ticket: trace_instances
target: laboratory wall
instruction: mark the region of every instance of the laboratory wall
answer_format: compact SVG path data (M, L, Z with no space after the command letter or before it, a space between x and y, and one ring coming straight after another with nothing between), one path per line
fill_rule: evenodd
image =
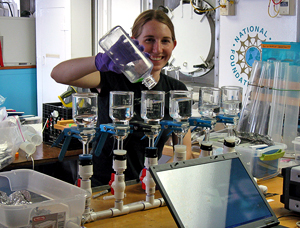
M214 49L214 33L215 27L210 22L209 18L214 19L214 14L215 13L209 12L213 14L210 18L207 14L199 15L194 12L193 7L189 4L184 4L179 0L174 0L170 1L164 0L130 0L126 1L118 0L111 1L97 0L97 10L95 20L97 35L96 40L98 40L108 31L113 27L120 24L130 35L131 33L131 28L134 21L139 14L141 12L148 9L157 9L161 6L168 7L169 10L168 14L174 24L176 37L177 41L177 45L170 60L171 66L164 69L164 73L174 77L179 74L179 79L188 85L191 90L193 86L204 85L213 86L215 82L214 73L214 67L206 73L202 73L192 66L197 65L201 65L203 61L209 59L210 52L210 48ZM214 7L215 5L215 0L204 1ZM95 45L95 53L102 51L98 44ZM178 73L173 69L179 69Z
M42 106L44 103L59 102L58 96L67 90L68 86L57 83L51 78L51 72L54 67L61 62L73 58L91 56L92 52L91 23L91 0L54 0L50 1L44 0L36 0L36 44L37 50L36 54L37 60L37 93L38 115L42 117Z
M141 13L142 7L144 1L134 0L126 0L128 1L119 0L109 1L103 0L96 1L96 6L95 17L93 18L93 22L96 26L95 27L96 34L95 35L95 42L94 53L98 53L99 51L103 51L98 43L99 39L104 35L112 28L119 25L131 36L131 28L136 17Z
M24 115L37 115L37 93L36 72L36 68L29 68L25 69L18 68L14 69L0 69L0 95L6 98L5 103L0 107L4 107L7 109L13 109L19 112L24 112Z
M263 0L236 0L234 5L235 13L233 16L224 16L220 15L217 21L219 24L219 33L216 38L219 42L219 48L216 60L218 60L218 66L215 73L218 79L218 86L231 85L242 86L245 93L247 86L248 80L250 76L252 63L255 59L260 60L261 58L261 49L260 45L262 41L280 41L299 42L299 0L290 0L291 8L291 15L279 15L275 17L272 4L268 14L268 9L269 1Z
M0 17L0 32L1 42L3 54L3 58L4 66L34 65L36 64L36 60L35 31L35 18L13 17Z

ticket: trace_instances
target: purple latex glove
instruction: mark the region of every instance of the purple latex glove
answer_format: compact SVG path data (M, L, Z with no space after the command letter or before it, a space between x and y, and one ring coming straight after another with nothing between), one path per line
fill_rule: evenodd
M133 47L127 42L126 41L124 36L121 36L119 40L109 49L109 53L111 54L114 61L105 53L99 53L96 55L95 62L96 68L100 71L104 72L108 71L112 71L118 73L118 74L122 73L122 69L124 69L125 65L130 62L135 61L140 59L140 57L135 51ZM143 52L145 46L139 45L139 41L135 39L132 39L133 43L137 46L140 51ZM150 55L148 53L144 53L145 56L149 58Z

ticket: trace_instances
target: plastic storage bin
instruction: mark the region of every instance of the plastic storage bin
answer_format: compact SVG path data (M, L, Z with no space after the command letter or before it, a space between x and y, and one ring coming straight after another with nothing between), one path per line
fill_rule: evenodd
M258 179L267 179L272 178L278 175L280 171L279 168L279 159L284 156L285 150L284 152L285 147L282 145L286 145L285 144L281 145L270 146L262 149L258 149L254 150L254 152L252 160L252 175Z
M268 179L276 176L280 173L279 166L279 160L284 154L287 146L282 143L278 144L274 146L261 145L257 146L248 144L246 145L241 145L235 146L235 150L241 155L241 159L250 172L255 178L260 179ZM228 134L226 133L211 134L210 140L213 142L214 150L218 148L222 148L224 144L220 141Z
M300 137L296 137L294 141L291 142L294 144L295 159L295 163L300 164Z
M75 186L41 173L27 169L20 169L6 172L0 172L0 191L5 192L8 196L13 192L20 190L26 190L30 192L32 204L16 205L10 205L0 204L0 227L40 227L48 221L57 222L58 228L63 227L80 227L81 218L84 211L86 195L86 191Z

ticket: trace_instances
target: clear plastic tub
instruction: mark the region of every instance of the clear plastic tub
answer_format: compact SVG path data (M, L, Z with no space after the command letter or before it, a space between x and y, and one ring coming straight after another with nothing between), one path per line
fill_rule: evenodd
M296 137L294 141L291 142L294 144L295 159L295 163L300 164L300 137Z
M281 145L270 146L262 149L258 149L254 150L254 152L252 160L252 175L258 179L269 179L274 177L278 175L279 173L279 159L284 156L286 146L285 144L281 144Z
M26 190L30 192L32 204L16 205L10 205L0 204L0 227L35 227L41 223L54 220L60 225L57 227L80 227L81 218L84 211L86 194L86 191L75 186L57 179L33 170L25 169L20 169L1 173L0 174L0 191L5 192L8 196L13 192L20 190Z
M240 153L241 159L252 175L258 179L269 179L274 177L278 175L280 171L279 166L279 159L284 156L285 150L287 146L283 143L279 143L274 146L267 146L266 144L258 145L254 145L248 144L236 146L235 147L236 152ZM223 148L222 138L223 140L226 134L223 133L211 134L210 140L213 142L214 151L219 148ZM300 145L299 146L300 151Z

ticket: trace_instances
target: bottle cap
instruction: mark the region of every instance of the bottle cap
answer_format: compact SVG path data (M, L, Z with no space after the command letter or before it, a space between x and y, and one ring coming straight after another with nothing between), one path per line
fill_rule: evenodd
M92 165L92 155L90 154L80 154L79 157L79 165L83 166L88 165Z
M182 152L185 152L186 150L186 146L184 145L175 145L174 148L175 152L180 152L178 153Z
M226 137L224 140L224 146L231 147L235 147L235 138L233 137Z
M200 146L200 149L203 150L208 151L212 151L212 144L210 143L202 142Z
M158 156L157 153L157 148L155 147L146 147L145 150L145 156L149 158L156 158Z
M113 160L118 160L123 161L121 160L126 160L126 150L114 150Z
M144 84L149 90L153 88L157 83L152 76L153 75L149 75L147 76L143 79L142 84Z

